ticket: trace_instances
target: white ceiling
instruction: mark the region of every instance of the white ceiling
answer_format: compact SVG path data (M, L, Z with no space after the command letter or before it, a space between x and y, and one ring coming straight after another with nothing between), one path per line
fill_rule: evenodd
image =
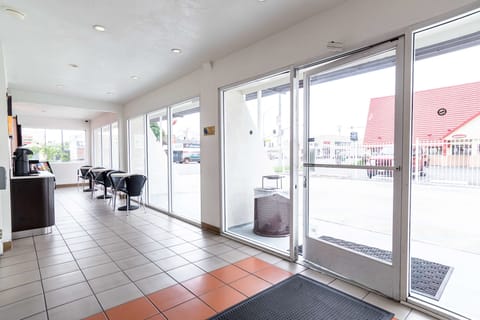
M301 21L306 18L346 1L344 0L249 0L43 0L0 0L0 37L6 61L9 88L123 104L182 75L189 73L208 61L214 61ZM23 20L10 15L4 10L8 6L26 14ZM92 29L95 24L103 25L108 29L103 33ZM170 48L182 48L182 54L172 54ZM72 68L68 64L77 64L80 68ZM138 80L130 79L133 75L138 76Z

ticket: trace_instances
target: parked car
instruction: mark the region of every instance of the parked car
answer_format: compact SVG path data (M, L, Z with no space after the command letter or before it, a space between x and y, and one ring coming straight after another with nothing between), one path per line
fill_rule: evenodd
M368 161L367 164L371 166L377 166L394 167L394 153L393 146L385 146L377 153L372 155ZM417 171L416 168L417 163L416 158L415 151L414 149L412 156L412 171L415 175L418 172L420 176L425 176L425 172L424 169L425 165L429 161L423 158L418 161L419 170ZM376 175L392 176L394 170L367 169L367 177L371 178Z
M196 162L200 163L200 145L198 144L184 144L181 149L174 150L173 153L173 158L174 162L179 163L187 163Z

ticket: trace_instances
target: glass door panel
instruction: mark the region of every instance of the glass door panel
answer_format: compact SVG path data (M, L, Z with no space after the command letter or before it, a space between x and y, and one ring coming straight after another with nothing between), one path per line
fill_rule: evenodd
M224 231L234 236L280 252L286 255L291 255L290 246L291 227L290 174L290 73L286 72L281 74L240 85L223 92L224 184Z
M194 221L200 222L201 215L200 174L200 108L198 99L197 99L171 107L171 141L172 151L171 155L172 163L172 213Z
M397 199L394 190L398 187L399 171L399 146L397 142L395 114L386 112L385 105L389 103L395 106L395 100L398 58L395 43L377 47L361 54L336 61L307 72L305 76L306 104L306 140L305 149L307 189L305 193L307 214L305 252L306 259L338 274L392 297L399 296L398 284L394 268L398 268L398 256L394 256L392 245L393 241L393 226L394 204Z
M148 182L149 190L148 200L150 205L164 210L168 212L169 210L169 189L168 191L169 182L168 157L169 153L168 144L168 119L167 108L148 115L148 127L147 131L148 149L148 168L149 178Z
M480 239L478 205L480 197L480 43L480 13L476 12L414 34L415 58L414 69L413 122L412 142L415 153L414 164L421 169L420 179L411 180L410 281L410 296L436 306L473 319L480 319L480 310L476 304L480 299L480 290L476 276L480 262Z

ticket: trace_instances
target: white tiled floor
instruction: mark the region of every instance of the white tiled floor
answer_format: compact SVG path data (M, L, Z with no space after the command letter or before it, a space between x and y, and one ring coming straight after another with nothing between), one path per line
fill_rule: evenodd
M90 198L85 194L73 188L56 189L56 224L52 234L15 240L13 244L13 249L0 258L0 318L5 320L26 319L81 319L159 290L249 257L254 256L278 267L293 273L298 272L395 313L398 320L417 320L430 318L395 302L329 276L283 260L231 240L202 231L196 227L151 210L138 210L127 216L123 213L113 212L106 202Z

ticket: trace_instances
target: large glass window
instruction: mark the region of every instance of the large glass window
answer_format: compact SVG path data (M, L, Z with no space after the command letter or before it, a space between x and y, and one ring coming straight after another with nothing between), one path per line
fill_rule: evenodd
M200 151L200 109L198 99L171 107L171 140L173 160L172 167L172 212L185 217L191 220L200 221Z
M119 159L119 139L118 122L116 122L111 124L111 145L112 163L111 167L114 169L118 169L120 168Z
M94 143L94 166L102 166L102 135L101 128L95 128L94 131L93 137Z
M86 134L85 130L72 130L50 129L26 128L22 128L22 138L25 145L34 153L31 158L40 160L41 161L60 162L81 161L85 160L85 148Z
M143 174L147 173L145 171L145 116L141 116L128 120L129 128L129 171L133 173Z
M148 152L149 194L149 204L169 212L169 170L168 157L169 159L168 136L168 121L167 108L148 115L148 126L147 130Z
M103 167L107 168L111 168L111 160L112 156L111 143L111 134L110 125L101 128L102 140L102 163Z
M94 149L94 166L101 166L107 168L119 169L119 152L118 129L118 121L113 123L99 128L94 129L93 139Z
M480 300L479 286L474 285L480 262L480 240L478 206L480 195L480 46L480 13L473 14L415 33L414 38L415 47L412 143L413 147L412 172L418 174L411 181L410 279L410 295L434 305L453 311L470 319L480 319L480 312L475 302Z
M291 207L289 182L290 172L290 72L243 84L223 92L224 132L224 173L225 231L237 236L286 253L290 248L290 213Z

